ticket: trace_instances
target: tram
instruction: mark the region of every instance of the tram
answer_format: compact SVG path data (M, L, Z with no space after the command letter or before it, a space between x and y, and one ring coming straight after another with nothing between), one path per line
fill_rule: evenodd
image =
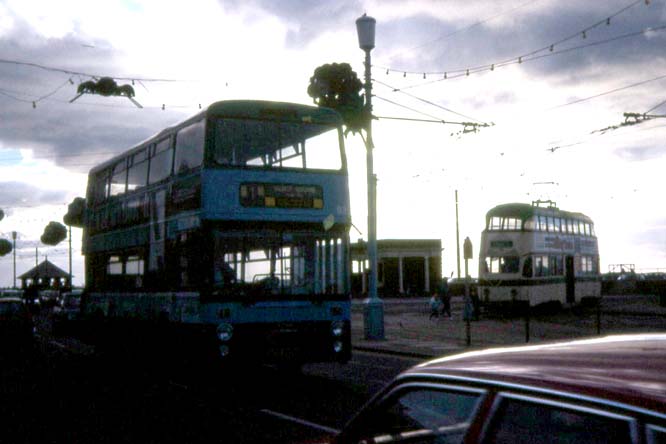
M598 244L592 219L582 213L560 210L554 201L535 201L530 204L522 203L510 203L496 206L487 212L485 228L481 236L479 259L479 279L478 294L481 302L487 305L522 302L533 306L546 303L574 304L585 298L600 298L601 291Z

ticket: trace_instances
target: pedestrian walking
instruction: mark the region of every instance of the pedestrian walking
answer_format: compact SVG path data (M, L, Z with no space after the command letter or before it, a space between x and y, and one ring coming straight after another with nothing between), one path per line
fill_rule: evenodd
M442 315L446 315L451 319L451 312L450 297L447 278L442 278L438 287L438 291L440 300L442 304L441 313Z

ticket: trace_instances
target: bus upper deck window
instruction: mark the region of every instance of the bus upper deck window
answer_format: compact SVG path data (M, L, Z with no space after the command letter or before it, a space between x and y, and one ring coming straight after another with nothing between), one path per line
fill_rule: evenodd
M126 189L127 172L126 167L126 159L123 159L114 166L109 188L109 195L112 196L121 194L125 193Z
M149 182L151 184L155 183L170 176L172 167L173 151L171 148L170 138L166 138L157 143L154 149L154 153L151 157L150 163Z
M204 144L204 119L181 129L177 132L176 137L175 166L175 172L180 173L189 171L200 166L203 160Z

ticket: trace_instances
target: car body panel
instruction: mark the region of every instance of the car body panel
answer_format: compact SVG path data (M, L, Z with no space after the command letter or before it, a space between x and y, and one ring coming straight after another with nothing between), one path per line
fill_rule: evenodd
M623 438L614 441L636 444L658 442L666 436L666 334L639 334L635 335L621 335L528 346L517 346L467 352L428 361L404 371L362 408L333 440L337 444L364 442L413 442L412 437L418 437L415 442L494 442L496 437L507 442L507 434L521 439L543 433L544 442L559 442L560 427L566 443L568 434L576 434L586 442L606 442L616 429L624 432ZM426 401L390 411L397 398L410 391L476 391L480 396L472 417L451 427L415 423L417 429L405 431L399 428L419 416L419 408L427 412L430 420L440 414L443 421L449 417L451 407L442 408Z
M603 398L630 404L638 403L666 414L666 335L662 334L616 336L532 346L501 348L460 354L423 363L405 372L402 377L422 373L496 382L500 384L522 385L547 390L562 391Z

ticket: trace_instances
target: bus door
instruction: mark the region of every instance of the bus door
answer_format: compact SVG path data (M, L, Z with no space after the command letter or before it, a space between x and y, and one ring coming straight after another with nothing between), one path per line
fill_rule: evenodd
M574 256L566 256L565 271L566 293L566 303L575 303L575 287L574 264Z

